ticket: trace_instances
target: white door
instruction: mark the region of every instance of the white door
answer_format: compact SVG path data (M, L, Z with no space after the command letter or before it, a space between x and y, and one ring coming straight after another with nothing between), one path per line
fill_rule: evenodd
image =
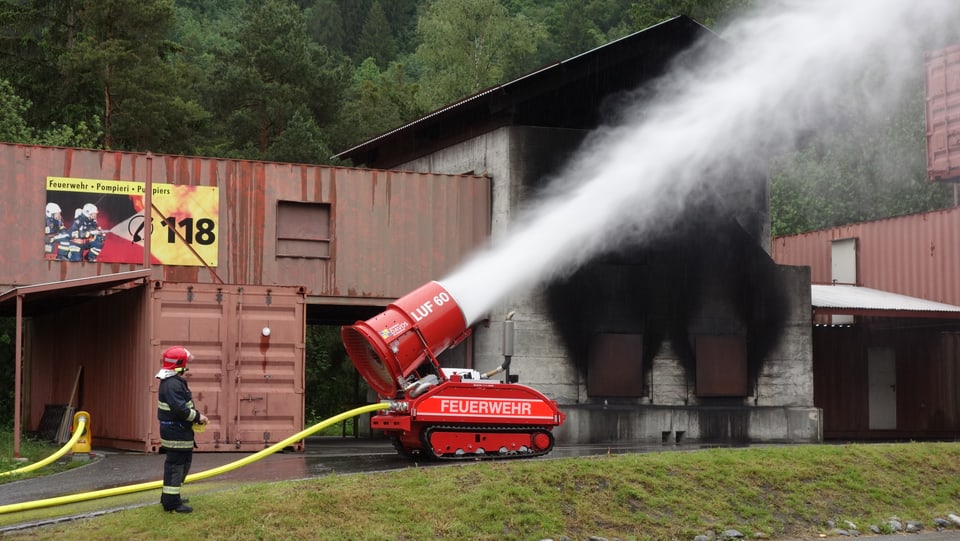
M831 241L831 279L833 283L857 285L857 256L858 238L848 238ZM830 316L830 323L837 325L854 323L853 315L834 314Z
M896 429L896 362L893 349L884 347L874 347L868 348L869 418L869 429L874 430Z

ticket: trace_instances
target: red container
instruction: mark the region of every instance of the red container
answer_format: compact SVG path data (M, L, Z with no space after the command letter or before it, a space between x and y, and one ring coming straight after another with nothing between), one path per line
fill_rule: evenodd
M427 360L439 367L435 356L460 342L468 335L466 321L462 311L450 293L440 284L434 281L423 286L392 303L380 314L366 321L358 321L354 325L342 327L341 335L348 355L360 374L381 397L394 398L403 387L404 380Z
M928 174L928 181L955 182L960 181L960 106L960 45L953 45L944 49L928 53L925 60L926 76L926 127Z

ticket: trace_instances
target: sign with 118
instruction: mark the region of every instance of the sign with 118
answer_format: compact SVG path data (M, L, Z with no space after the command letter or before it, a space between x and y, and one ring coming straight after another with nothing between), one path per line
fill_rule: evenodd
M44 255L46 259L73 261L95 261L111 263L142 263L145 243L144 204L145 184L141 182L48 177L46 181L47 195ZM185 186L153 182L151 200L153 208L149 230L151 258L153 264L195 266L216 266L218 252L219 188L206 186Z

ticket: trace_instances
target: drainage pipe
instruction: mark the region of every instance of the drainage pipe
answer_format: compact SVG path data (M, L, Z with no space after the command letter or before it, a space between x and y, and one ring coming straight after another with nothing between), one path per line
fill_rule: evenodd
M185 483L202 480L234 470L266 457L320 430L358 415L388 408L389 404L381 402L356 408L327 419L311 427L289 437L265 449L244 458L219 467L189 475L185 478ZM64 496L0 506L0 514L15 512L54 506L154 489L162 488L162 480L156 481L118 487ZM82 430L77 430L78 435Z
M86 418L82 416L78 419L78 425L71 438L62 448L47 458L35 463L12 471L0 472L0 476L12 475L13 474L25 473L36 470L49 464L56 460L65 454L79 439L83 435L86 423Z

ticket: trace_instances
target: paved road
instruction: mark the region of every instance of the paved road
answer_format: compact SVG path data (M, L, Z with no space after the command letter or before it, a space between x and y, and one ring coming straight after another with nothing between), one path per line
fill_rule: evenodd
M332 473L355 473L441 465L433 462L415 463L399 456L388 441L380 439L309 438L306 443L304 452L279 452L235 470L187 485L188 487L209 484L280 481L316 477ZM100 450L96 450L91 464L67 472L0 485L0 505L7 505L155 481L162 478L164 455ZM586 445L582 446L557 446L549 455L531 460L541 460L562 457L662 450L661 446ZM195 453L191 472L196 473L226 465L248 457L252 453Z
M377 469L392 469L405 467L411 464L399 457L388 442L362 439L337 439L308 441L305 453L279 452L235 470L197 482L197 486L209 483L275 481L315 477L334 472L359 472ZM95 450L91 464L65 472L0 485L0 506L162 480L164 455L104 450ZM196 473L230 464L249 457L252 453L195 453L191 472Z

